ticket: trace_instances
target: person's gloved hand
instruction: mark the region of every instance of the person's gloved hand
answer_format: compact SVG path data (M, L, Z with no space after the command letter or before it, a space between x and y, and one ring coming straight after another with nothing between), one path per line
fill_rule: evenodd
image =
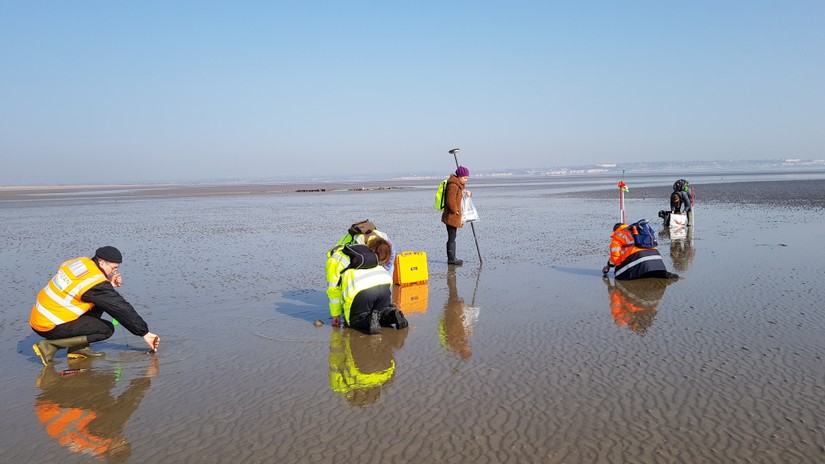
M602 273L605 275L607 275L609 271L610 268L609 265L607 265L602 268Z

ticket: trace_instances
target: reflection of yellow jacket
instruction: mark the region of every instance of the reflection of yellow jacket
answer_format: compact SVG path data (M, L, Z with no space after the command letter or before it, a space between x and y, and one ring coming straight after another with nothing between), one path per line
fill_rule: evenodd
M92 309L94 305L80 300L84 293L94 286L107 280L103 273L91 259L82 257L62 263L56 274L38 294L30 316L30 324L33 329L42 332L50 331L58 325L76 320L82 315Z
M373 397L377 398L381 386L394 377L395 363L392 356L393 350L389 345L384 350L372 351L371 347L357 342L371 343L375 341L389 343L382 340L370 340L369 336L356 331L346 329L342 331L333 330L331 334L329 360L329 386L334 392L342 394L349 399L353 398L356 393L374 389L378 390ZM358 340L351 340L354 336Z

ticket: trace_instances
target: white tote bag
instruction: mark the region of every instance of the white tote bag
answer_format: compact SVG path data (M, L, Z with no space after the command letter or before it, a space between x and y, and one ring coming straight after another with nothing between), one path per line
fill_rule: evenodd
M683 214L671 213L670 216L669 228L672 230L675 229L685 228L687 224L687 214Z
M464 196L462 199L462 203L461 207L462 211L462 223L478 221L479 217L478 213L473 203L472 198L468 196Z

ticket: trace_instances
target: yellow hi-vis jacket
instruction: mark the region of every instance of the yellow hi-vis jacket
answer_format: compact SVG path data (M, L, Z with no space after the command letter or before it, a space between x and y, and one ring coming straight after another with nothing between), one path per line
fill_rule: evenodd
M50 331L58 325L73 321L93 308L93 304L81 300L82 295L92 287L108 280L103 273L91 259L83 257L63 262L56 274L38 294L30 316L30 324L33 329L42 332Z
M341 275L343 271L350 263L349 257L343 253L343 247L338 247L329 253L325 268L327 287L326 293L328 297L330 313L333 317L342 314L343 308L341 282Z
M353 301L358 293L364 290L383 285L392 285L392 278L386 269L380 266L367 269L348 269L342 273L341 280L341 288L343 304L343 315L348 325L350 321L350 311ZM340 315L340 311L338 314L330 313L334 317Z
M342 314L343 308L341 281L341 273L346 269L350 262L349 257L342 251L344 245L353 243L358 244L365 244L366 240L364 234L358 234L354 236L347 234L339 240L337 244L327 252L327 258L325 269L327 287L326 291L328 298L330 313L333 317ZM388 241L388 235L375 229L374 233Z

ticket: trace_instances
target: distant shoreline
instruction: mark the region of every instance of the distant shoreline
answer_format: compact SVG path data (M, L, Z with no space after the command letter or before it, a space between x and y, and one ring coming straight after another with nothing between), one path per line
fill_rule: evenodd
M128 184L0 187L0 204L28 204L36 202L47 203L54 201L104 201L256 195L276 195L345 192L365 192L436 188L438 179L405 178L367 181L299 181L282 183L170 184ZM613 197L617 178L607 175L577 175L572 176L484 176L470 177L470 188L486 188L503 187L518 188L545 185L557 186L566 191L548 191L549 195L580 196L590 198ZM786 188L795 190L793 183L811 182L815 185L825 185L825 171L783 172L685 173L684 177L691 181L704 197L711 185L723 184L776 182L775 187L767 190L774 191ZM633 173L626 178L633 197L658 196L663 189L668 189L675 177L670 174Z
M200 184L196 185L176 184L152 184L138 185L134 184L116 185L38 186L20 187L0 187L0 202L96 199L176 198L183 197L224 196L241 195L260 195L344 191L363 191L386 190L406 188L422 182L379 181L381 182L347 183L324 183L318 182L282 184Z

